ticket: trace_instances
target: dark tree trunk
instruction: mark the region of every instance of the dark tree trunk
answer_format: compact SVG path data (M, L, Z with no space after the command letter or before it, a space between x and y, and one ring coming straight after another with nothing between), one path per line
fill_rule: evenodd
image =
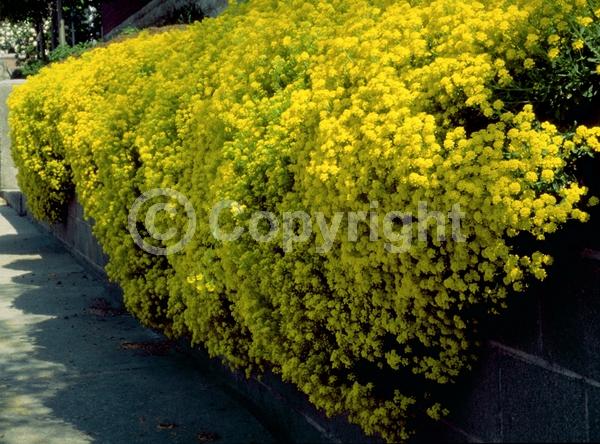
M57 21L58 43L60 45L66 45L65 36L65 27L63 13L63 9L62 0L56 0L56 17Z
M77 42L76 41L76 29L75 16L73 12L73 8L70 11L70 19L71 27L70 25L71 41L71 46L75 46Z
M57 13L54 7L55 6L52 6L51 13L51 21L50 46L53 51L58 45L58 24Z
M46 36L44 30L44 22L42 18L36 18L34 25L36 29L37 33L37 46L38 56L39 60L46 60Z

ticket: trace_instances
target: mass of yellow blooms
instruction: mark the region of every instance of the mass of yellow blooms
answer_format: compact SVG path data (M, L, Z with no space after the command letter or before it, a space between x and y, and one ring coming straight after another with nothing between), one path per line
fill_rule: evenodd
M436 418L446 413L434 387L450 383L471 365L473 355L472 335L484 314L500 312L509 292L524 291L528 278L544 279L550 259L541 241L537 253L517 255L509 240L524 232L540 240L570 219L586 221L587 190L565 173L575 153L600 151L600 129L581 127L569 133L538 119L531 103L509 108L495 93L542 59L553 60L566 48L582 48L583 41L568 39L571 23L584 27L599 20L597 7L585 0L251 0L230 6L222 16L187 27L146 33L84 53L81 57L50 66L15 90L10 99L13 148L21 185L34 216L52 221L60 220L73 191L94 223L94 233L111 260L106 271L123 288L127 307L144 323L174 336L186 336L232 366L251 374L270 369L295 385L329 415L343 414L367 432L391 441L407 439L421 414ZM369 211L374 200L382 211L418 212L419 201L445 214L457 203L465 214L462 231L467 243L437 240L430 226L430 240L416 242L400 254L387 253L384 239L373 242L366 235L351 243L342 232L328 255L316 252L317 239L282 251L280 239L258 244L246 233L236 242L220 242L213 237L208 222L212 205L226 198L240 203L242 210L232 212L225 223L242 223L255 211L321 211L329 222L336 212ZM129 208L142 192L157 188L175 189L191 199L200 222L194 239L179 255L153 256L138 248L127 229ZM168 214L161 221L184 230L185 217Z

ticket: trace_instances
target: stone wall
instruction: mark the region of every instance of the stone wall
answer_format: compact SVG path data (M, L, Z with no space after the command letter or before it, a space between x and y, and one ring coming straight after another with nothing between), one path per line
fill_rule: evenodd
M13 72L17 67L17 58L16 54L12 54L10 53L6 54L0 53L0 80L6 80L10 79Z

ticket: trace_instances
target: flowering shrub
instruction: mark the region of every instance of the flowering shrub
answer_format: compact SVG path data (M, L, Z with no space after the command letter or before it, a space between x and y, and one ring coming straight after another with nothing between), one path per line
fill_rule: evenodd
M561 56L581 50L576 33L597 25L597 10L580 0L444 0L401 2L388 0L252 1L230 7L222 16L182 29L142 34L49 67L15 91L10 100L15 159L20 169L19 179L35 217L58 221L73 187L88 216L95 220L94 232L110 258L108 274L123 287L127 306L143 322L177 336L187 335L230 364L251 373L269 368L295 384L329 414L345 414L367 432L392 441L409 437L412 420L423 412L436 419L445 412L435 388L451 382L472 363L473 333L485 314L500 312L510 291L523 291L529 278L544 279L550 259L540 241L537 252L517 253L508 241L523 232L541 240L570 219L585 221L586 190L571 174L575 158L598 151L600 130L562 121L542 122L537 117L539 75L552 76ZM438 240L430 220L419 221L429 237L399 254L388 253L384 240L372 241L366 235L351 243L341 235L327 255L315 252L314 243L299 244L290 252L281 248L282 238L258 245L246 233L236 242L220 242L213 237L208 222L212 206L225 198L241 203L224 218L226 224L244 223L253 211L321 211L329 222L337 211L370 211L375 200L382 211L402 210L416 214L419 201L444 214L456 203L465 213L462 230L467 243ZM189 197L198 213L198 233L181 254L154 257L136 246L127 229L129 209L142 191L169 187ZM182 214L164 213L158 223L182 229L187 222ZM600 50L593 39L583 41L592 53ZM577 61L596 70L596 58Z
M0 22L0 51L8 53L13 53L22 58L35 54L37 41L37 33L34 27L27 22L14 23L4 20Z

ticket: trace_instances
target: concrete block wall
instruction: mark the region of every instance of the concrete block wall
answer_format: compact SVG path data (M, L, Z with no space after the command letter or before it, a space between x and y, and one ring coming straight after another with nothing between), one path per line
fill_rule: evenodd
M482 338L484 344L479 353L480 358L472 373L466 374L450 392L447 401L452 412L449 418L436 426L435 432L428 436L437 440L463 442L600 442L600 260L598 234L594 232L594 222L583 225L573 224L556 237L560 240L550 246L555 261L545 282L533 284L526 294L512 297L508 310L499 318L490 318ZM597 220L600 216L596 210L591 221Z
M84 218L83 209L75 198L69 204L66 221L61 224L52 224L42 223L41 225L50 232L66 246L75 255L87 262L99 272L104 274L104 268L108 261L107 257L93 235L92 229L94 221Z

